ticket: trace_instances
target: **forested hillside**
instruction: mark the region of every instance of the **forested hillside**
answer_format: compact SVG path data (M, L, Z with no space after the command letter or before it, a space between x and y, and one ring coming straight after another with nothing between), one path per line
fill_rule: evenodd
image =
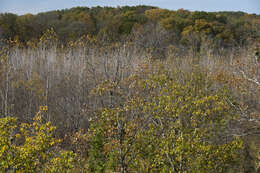
M176 11L172 11L149 6L142 6L130 7L126 6L117 8L107 7L95 7L91 8L83 7L79 7L70 9L46 12L35 15L29 14L18 16L14 14L6 13L0 15L0 22L1 34L4 39L18 39L22 42L26 43L27 41L39 39L46 30L50 28L54 29L59 39L63 43L68 43L68 41L74 41L86 34L90 35L102 40L116 41L124 39L131 33L137 34L138 33L143 34L147 29L152 30L156 28L152 25L160 24L160 30L166 30L168 37L173 40L168 40L177 44L179 43L188 44L192 41L201 41L207 39L213 39L214 42L226 46L237 45L241 46L246 44L249 39L256 39L260 37L259 33L260 17L259 15L243 13L244 12L207 12L199 11L191 12L186 10L180 9Z
M20 16L8 13L0 14L0 172L119 172L123 173L134 172L146 173L150 172L203 173L213 172L220 173L252 173L260 171L260 55L260 16L241 12L192 12L181 9L174 11L147 6L126 7L106 7L83 7L40 13L36 15L27 14Z

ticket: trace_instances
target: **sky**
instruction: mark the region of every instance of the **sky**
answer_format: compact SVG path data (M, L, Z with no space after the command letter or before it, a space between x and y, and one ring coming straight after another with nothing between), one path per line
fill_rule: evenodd
M149 5L167 9L176 10L181 8L193 11L243 11L243 12L260 14L260 0L0 0L0 13L7 12L15 13L20 15L28 13L36 14L40 12L44 12L53 10L70 8L80 6L85 6L89 7L98 6L122 6L129 5L127 6L144 5Z

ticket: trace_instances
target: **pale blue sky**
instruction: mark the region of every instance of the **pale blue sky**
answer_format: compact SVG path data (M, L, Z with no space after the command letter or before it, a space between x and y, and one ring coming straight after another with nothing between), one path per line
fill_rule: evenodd
M157 6L163 8L171 9L175 10L181 8L194 11L194 10L205 11L244 11L244 12L260 14L260 0L0 0L0 12L10 12L18 14L32 13L35 14L39 12L42 12L59 9L69 8L77 6L86 6L90 7L95 6L114 6L121 5L119 6L130 5L128 6L137 5L148 5Z

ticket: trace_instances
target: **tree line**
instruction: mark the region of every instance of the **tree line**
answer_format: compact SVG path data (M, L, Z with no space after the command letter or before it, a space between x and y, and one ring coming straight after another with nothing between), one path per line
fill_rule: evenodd
M55 30L60 41L65 44L70 41L74 41L84 35L88 35L93 36L102 41L106 40L112 42L124 39L134 33L147 32L145 28L151 28L157 24L161 26L160 30L165 30L170 34L169 41L178 44L189 45L193 45L195 49L200 49L200 41L211 40L215 45L230 46L234 45L241 46L246 44L251 40L255 40L260 38L259 28L260 22L260 16L255 14L249 14L242 12L210 12L196 11L192 12L187 10L181 9L176 11L157 8L150 6L137 6L131 7L127 6L114 8L110 7L101 7L97 6L92 8L84 7L78 7L69 9L52 11L41 13L35 15L27 14L19 16L11 13L4 13L0 14L0 35L5 39L17 39L21 42L25 43L31 41L39 39L46 30L52 28Z

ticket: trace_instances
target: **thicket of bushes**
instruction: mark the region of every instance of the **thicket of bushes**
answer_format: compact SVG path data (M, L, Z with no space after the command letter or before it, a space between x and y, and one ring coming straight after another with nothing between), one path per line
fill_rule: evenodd
M194 57L191 52L185 56L172 53L164 60L154 59L149 51L137 49L134 44L115 45L111 44L104 47L100 47L88 39L75 42L70 48L60 48L55 46L54 42L48 41L32 47L25 47L13 46L3 49L0 68L1 82L1 115L6 118L1 118L1 167L4 172L24 171L29 172L62 172L66 171L89 172L109 172L113 171L128 172L156 172L160 171L171 172L252 172L258 168L259 103L259 63L252 55L254 50L245 48L239 50L239 56L233 57L233 52L224 56L217 57L210 54L210 50L203 55ZM48 106L48 112L41 111L39 116L34 117L40 106ZM57 127L56 132L50 123ZM11 115L18 118L7 118Z
M238 127L233 125L239 122L241 114L233 105L237 104L230 94L229 90L215 85L211 79L206 78L206 73L196 67L189 73L166 69L159 64L152 65L143 64L141 68L134 74L120 81L105 81L100 85L93 89L93 93L100 102L107 102L104 106L100 106L92 116L88 116L89 127L73 133L63 130L68 136L63 139L65 143L59 147L56 143L62 142L54 138L54 127L50 125L48 112L39 112L31 123L18 124L16 118L1 118L1 153L0 158L2 171L7 172L23 171L28 172L62 172L66 171L91 172L157 172L161 171L168 172L229 172L236 172L248 169L247 156L244 152L246 145L241 138L235 137L241 132L232 131ZM55 115L51 118L55 120Z

